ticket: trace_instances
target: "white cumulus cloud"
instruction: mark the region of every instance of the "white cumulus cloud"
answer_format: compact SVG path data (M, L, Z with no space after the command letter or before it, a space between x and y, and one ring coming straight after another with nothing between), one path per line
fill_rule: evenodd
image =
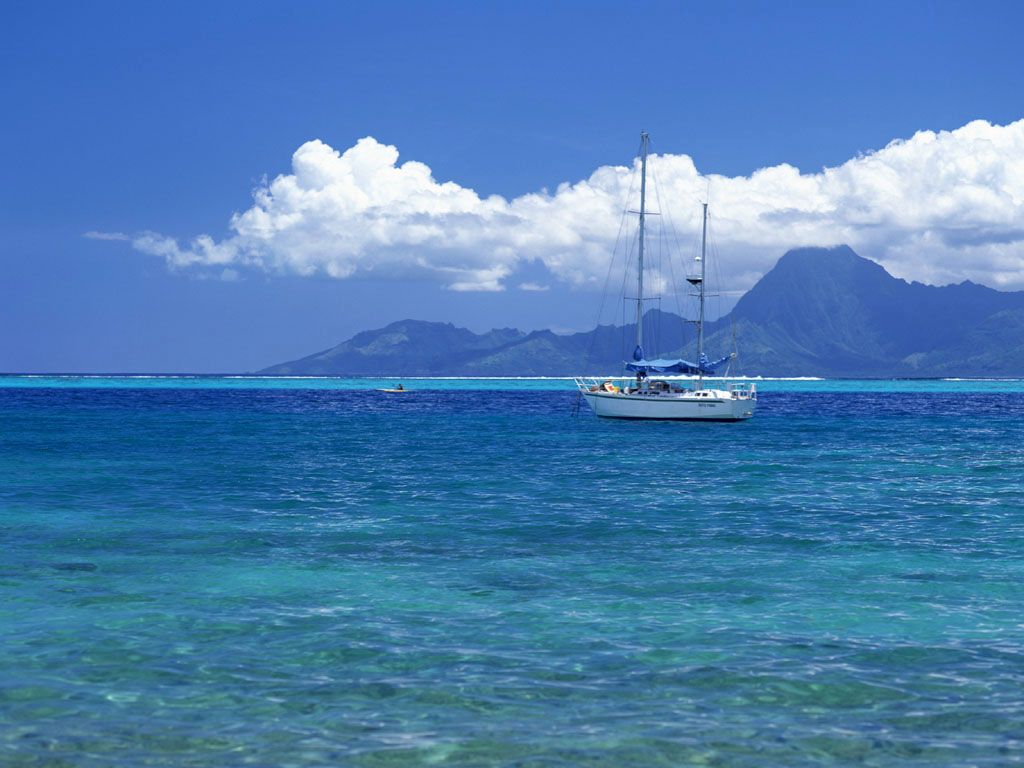
M539 260L557 278L576 286L603 285L624 206L636 206L635 169L623 166L602 166L584 180L516 198L484 197L456 182L437 182L428 166L416 161L399 162L399 151L368 136L341 153L318 139L305 143L294 152L291 171L259 186L251 207L230 217L230 235L221 239L202 234L186 243L158 234L87 233L90 238L127 240L139 251L161 257L173 268L257 269L306 275L399 277L433 279L454 290L501 290L520 264ZM657 202L671 218L681 240L688 243L699 227L699 204L710 188L716 245L734 288L748 288L786 250L795 246L846 243L902 277L936 284L969 279L1002 288L1024 288L1024 120L1001 126L977 120L953 131L925 132L811 174L785 164L734 177L700 173L688 155L652 155L649 165L657 182Z

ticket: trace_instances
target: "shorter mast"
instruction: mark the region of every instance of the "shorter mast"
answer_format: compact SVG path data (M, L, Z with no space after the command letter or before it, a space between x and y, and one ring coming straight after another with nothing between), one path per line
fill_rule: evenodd
M706 256L707 222L708 210L708 205L705 201L703 205L703 215L701 249L701 271L699 287L699 318L697 322L697 358L696 362L698 369L697 389L702 389L703 367L702 359L703 355L705 300Z

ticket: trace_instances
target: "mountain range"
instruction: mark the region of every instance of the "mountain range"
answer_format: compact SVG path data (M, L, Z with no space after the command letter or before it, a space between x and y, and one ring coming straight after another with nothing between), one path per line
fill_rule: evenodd
M1002 292L969 281L940 287L894 278L881 265L859 256L848 245L829 248L803 248L789 251L737 303L729 314L706 326L706 349L713 358L737 348L740 353L732 371L748 375L779 376L869 377L1008 376L1024 375L1024 292ZM479 334L447 323L401 320L380 329L362 332L328 350L261 370L266 375L376 375L387 376L446 375L516 376L619 373L632 348L636 325L600 326L591 331L562 335L546 330L528 332L504 327ZM675 339L658 356L694 358L693 324L674 314L651 309L644 317L645 338Z

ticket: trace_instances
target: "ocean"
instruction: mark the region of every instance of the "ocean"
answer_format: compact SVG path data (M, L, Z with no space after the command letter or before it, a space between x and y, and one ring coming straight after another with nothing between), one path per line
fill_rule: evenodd
M578 412L572 383L564 380L404 380L407 395L377 393L395 380L0 376L0 766L425 766L1004 766L1024 757L1024 381L762 381L757 417L739 424L615 422Z

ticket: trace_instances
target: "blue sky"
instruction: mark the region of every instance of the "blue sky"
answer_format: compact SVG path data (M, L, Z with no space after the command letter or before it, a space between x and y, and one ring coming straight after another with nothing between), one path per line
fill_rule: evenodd
M120 240L85 238L83 233L156 233L184 244L204 232L220 243L232 238L231 215L248 209L262 178L292 173L292 154L315 138L343 153L364 136L397 148L402 159L426 163L436 180L507 200L589 178L599 167L629 163L641 127L651 131L656 152L690 157L700 171L729 178L788 163L811 175L923 131L951 131L979 119L1002 127L1023 118L1024 58L1019 39L1024 13L1020 3L372 3L363 7L342 3L44 3L6 4L0 29L3 183L0 202L0 371L245 371L328 347L357 331L405 317L444 320L478 329L499 326L581 328L593 323L596 293L552 271L549 251L510 263L500 290L455 291L427 273L389 271L389 260L343 279L290 267L168 268L164 260ZM909 277L917 276L908 247L898 253L878 252ZM934 281L987 275L949 268ZM1014 288L1012 267L987 282ZM545 292L517 290L523 282L543 282Z

